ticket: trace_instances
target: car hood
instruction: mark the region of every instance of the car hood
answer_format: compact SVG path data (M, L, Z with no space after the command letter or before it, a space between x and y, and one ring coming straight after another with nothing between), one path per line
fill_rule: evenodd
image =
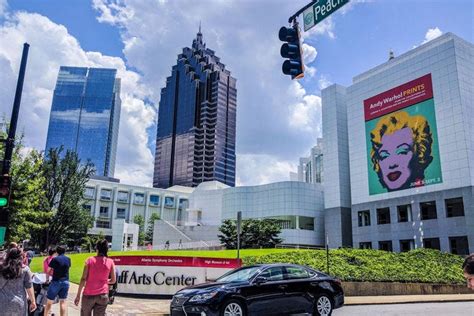
M206 283L193 286L185 288L177 292L175 295L184 295L182 296L195 295L201 293L210 292L221 289L228 289L236 287L243 285L248 284L248 282L209 282L211 283Z

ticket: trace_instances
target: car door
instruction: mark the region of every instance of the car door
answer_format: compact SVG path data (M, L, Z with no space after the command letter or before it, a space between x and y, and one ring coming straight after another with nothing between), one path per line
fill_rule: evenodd
M283 280L284 268L281 266L273 266L275 267L270 267L261 272L257 277L262 277L266 278L266 282L259 284L254 282L249 286L242 290L242 294L246 297L248 309L250 315L288 315L288 307L284 296L285 294L285 281Z
M297 266L286 266L285 269L284 279L286 282L285 297L289 308L288 312L289 314L312 313L314 299L311 293L311 284L312 276L314 276L314 272L311 274L306 268Z

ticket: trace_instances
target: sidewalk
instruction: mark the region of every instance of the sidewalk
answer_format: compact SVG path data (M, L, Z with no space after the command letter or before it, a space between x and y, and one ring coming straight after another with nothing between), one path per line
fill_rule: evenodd
M387 304L422 303L435 302L447 302L474 301L474 294L464 294L454 295L424 295L390 296L377 296L345 297L345 305L364 305ZM117 296L113 305L109 305L107 312L108 315L134 315L163 316L169 314L169 308L170 300L148 299L142 299ZM71 283L68 299L68 316L80 316L80 308L75 306L73 302L78 290L78 285ZM59 316L59 304L53 305L53 312L57 316Z

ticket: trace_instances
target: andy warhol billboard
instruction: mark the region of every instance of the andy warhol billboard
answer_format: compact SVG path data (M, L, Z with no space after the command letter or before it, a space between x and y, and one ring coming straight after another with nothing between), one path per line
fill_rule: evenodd
M424 76L364 100L364 108L368 162L369 194L372 195L442 183L442 178L434 104L431 73Z

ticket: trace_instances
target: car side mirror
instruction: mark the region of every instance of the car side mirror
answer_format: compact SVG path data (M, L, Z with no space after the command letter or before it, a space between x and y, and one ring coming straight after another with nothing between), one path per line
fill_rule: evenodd
M254 283L258 285L265 283L268 281L266 277L260 276L259 276L255 279Z

